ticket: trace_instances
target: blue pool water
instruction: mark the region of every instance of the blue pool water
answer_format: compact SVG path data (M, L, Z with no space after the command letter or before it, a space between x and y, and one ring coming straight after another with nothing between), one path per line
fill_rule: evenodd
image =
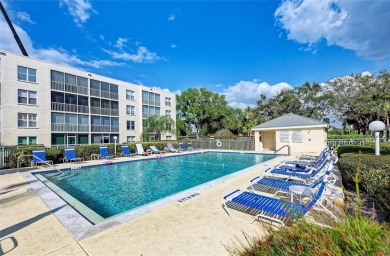
M150 157L150 160L129 162L120 164L106 165L92 167L69 171L62 175L55 173L42 173L44 177L81 202L103 218L107 218L149 203L212 180L268 160L274 158L273 155L205 152L158 159Z

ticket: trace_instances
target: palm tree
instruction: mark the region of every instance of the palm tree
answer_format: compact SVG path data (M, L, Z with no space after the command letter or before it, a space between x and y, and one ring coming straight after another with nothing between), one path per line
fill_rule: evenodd
M154 138L154 140L161 140L161 134L170 131L171 133L175 133L174 126L175 128L175 123L173 119L171 117L165 116L160 116L154 115L149 117L144 120L143 134L142 132L141 136L141 140L145 141L149 141L150 139L150 135L153 134Z

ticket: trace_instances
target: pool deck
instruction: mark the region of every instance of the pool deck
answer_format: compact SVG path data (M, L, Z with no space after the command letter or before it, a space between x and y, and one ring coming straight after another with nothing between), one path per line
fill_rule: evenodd
M64 218L82 228L85 223L67 216L66 205L58 204L57 199L49 198L44 198L45 202L38 196L44 189L33 184L37 182L28 183L25 179L27 173L17 173L0 175L0 255L206 255L229 255L225 247L237 238L244 240L243 232L250 235L263 234L261 226L266 224L259 222L248 224L234 220L228 216L222 207L221 197L226 194L236 189L247 189L250 179L261 174L264 170L277 164L283 160L293 158L289 157L279 157L268 161L253 168L249 168L218 183L200 189L194 196L182 197L182 200L176 200L156 207L132 218L125 218L121 221L103 223L100 228L84 233L77 237L77 233L64 226ZM95 164L99 161L90 161L85 164ZM119 158L124 161L130 158Z

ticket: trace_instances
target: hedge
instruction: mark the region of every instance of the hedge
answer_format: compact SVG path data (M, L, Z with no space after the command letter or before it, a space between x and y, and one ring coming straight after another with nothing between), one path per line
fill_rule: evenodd
M337 164L341 174L342 175L343 185L348 188L354 189L355 185L354 178L356 173L359 157L361 160L361 164L360 185L363 191L365 191L370 199L375 203L375 207L381 210L384 214L385 218L390 218L390 153L385 152L378 156L374 155L374 148L367 146L346 146L338 148L338 153L340 157ZM381 148L388 148L388 143Z
M142 144L144 149L144 150L148 150L152 144L161 150L164 150L167 145L167 141L153 141L151 142L138 142L118 144L116 146L116 156L115 153L115 144L106 144L109 154L117 157L121 157L121 145L128 145L131 152L134 153L136 152L136 144ZM31 155L33 149L40 149L44 148L43 145L33 145L35 146L14 147L10 147L11 153L8 160L8 167L13 168L17 168L17 160L19 156ZM80 145L75 147L76 155L85 159L86 160L90 160L92 154L99 154L100 150L99 149L101 145L97 144L91 145ZM47 160L52 160L54 164L63 163L64 153L64 149L56 148L46 148L45 152ZM20 157L20 167L25 167L30 165L32 158L31 156L27 156L25 157ZM169 142L174 146L172 147L178 148L178 141L173 142ZM184 142L184 146L188 147L188 143Z
M356 145L342 146L337 149L337 152L339 157L347 153L353 153L357 154L361 153L364 154L369 154L374 155L375 153L375 147L374 143L368 143L363 146ZM383 155L390 155L390 143L380 143L380 154Z

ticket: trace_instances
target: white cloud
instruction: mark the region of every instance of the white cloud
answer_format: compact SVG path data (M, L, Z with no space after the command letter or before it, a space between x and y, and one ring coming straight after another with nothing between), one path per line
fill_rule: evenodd
M283 89L291 89L292 87L288 84L283 82L273 85L271 85L265 82L259 83L252 81L240 81L234 85L227 88L223 93L226 97L227 102L230 106L243 109L248 106L252 107L256 106L256 101L260 99L260 95L263 94L269 98L277 94Z
M62 65L73 66L79 66L88 67L101 68L105 66L116 66L125 65L124 63L116 62L108 60L93 60L89 61L83 60L78 57L74 54L71 54L66 51L62 49L57 50L52 48L35 48L31 39L27 33L21 28L17 25L13 24L26 50L30 57L48 61L58 64ZM0 42L0 49L7 51L16 53L20 53L20 50L10 30L9 29L2 31L2 36ZM4 28L8 25L6 23L3 19L0 19L0 27Z
M121 50L126 46L126 42L129 40L126 38L120 38L120 36L117 40L115 45L114 46L119 49Z
M137 49L136 53L118 52L103 49L104 52L108 53L111 57L115 59L119 59L128 61L132 61L136 63L152 63L157 61L163 59L154 52L150 52L147 48L143 46L139 46Z
M105 39L104 35L100 34L99 33L99 38L104 41L105 41Z
M177 48L177 45L176 44L172 44L171 43L170 48Z
M83 23L84 23L90 18L91 14L95 13L96 15L96 10L94 10L90 1L88 0L60 0L60 6L62 6L66 5L68 9L69 14L73 17L73 21L75 22L77 26L81 27Z
M390 30L387 24L390 24L390 1L381 1L379 0L371 1L331 0L314 1L310 0L284 0L280 5L275 12L275 17L278 25L285 29L289 39L308 45L309 49L324 38L328 45L336 45L354 51L360 56L380 60L390 58Z
M168 21L174 21L176 17L175 16L174 14L170 14L168 18Z
M29 14L25 12L17 12L16 15L17 19L31 24L35 24L35 23L31 18Z

